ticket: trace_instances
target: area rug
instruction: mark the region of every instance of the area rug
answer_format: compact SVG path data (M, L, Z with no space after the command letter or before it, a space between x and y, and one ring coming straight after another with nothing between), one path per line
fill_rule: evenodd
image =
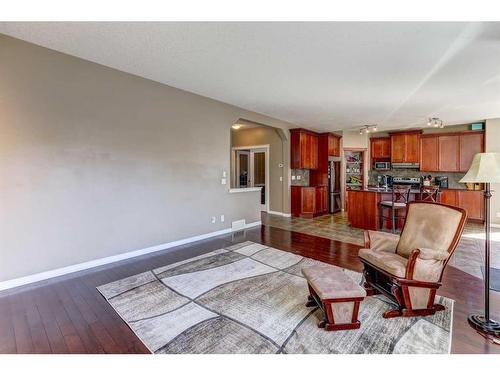
M301 273L302 267L320 262L294 254L247 241L104 285L97 288L104 297L152 353L448 353L450 349L453 308L453 300L438 296L437 300L447 308L431 317L383 319L382 314L391 307L390 302L382 297L367 297L360 307L359 316L361 328L357 330L333 331L328 332L316 326L321 316L321 309L307 307L307 284ZM362 274L344 269L346 274L357 282L361 282Z

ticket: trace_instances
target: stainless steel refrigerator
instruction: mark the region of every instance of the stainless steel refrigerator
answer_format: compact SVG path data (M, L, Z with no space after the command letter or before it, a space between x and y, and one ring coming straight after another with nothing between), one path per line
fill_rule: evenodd
M333 213L337 212L341 210L341 202L340 179L340 160L330 160L328 170L328 180L329 202L329 213Z

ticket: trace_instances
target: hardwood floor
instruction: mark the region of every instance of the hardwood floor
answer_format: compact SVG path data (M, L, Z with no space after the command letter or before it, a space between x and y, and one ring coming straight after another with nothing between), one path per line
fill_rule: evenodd
M132 259L0 293L0 353L149 353L145 347L98 292L96 286L137 274L147 270L202 254L234 243L249 240L361 272L362 266L357 258L358 246L329 239L266 226L248 230L243 234L228 235L179 247L162 252ZM439 290L439 294L456 300L453 327L452 353L500 353L500 346L492 344L473 331L467 324L466 318L469 313L482 308L483 285L481 280L453 267L448 267L444 277L444 286ZM500 309L500 298L498 293L492 293L491 311L499 313Z

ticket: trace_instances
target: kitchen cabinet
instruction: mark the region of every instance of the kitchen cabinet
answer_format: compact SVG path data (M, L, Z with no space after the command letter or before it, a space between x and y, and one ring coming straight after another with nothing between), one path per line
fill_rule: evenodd
M433 134L426 134L420 137L420 170L428 172L467 172L471 164L474 155L484 151L484 131L465 131L465 132Z
M455 135L449 135L445 136L438 136L438 170L441 171L451 172L455 172L459 171L460 166L459 162L460 148L460 140L459 136Z
M458 206L458 203L457 190L443 189L445 190L440 191L440 195L439 199L440 203L441 203L453 206Z
M296 169L314 169L318 168L318 134L302 129L291 129L291 168Z
M420 137L421 131L414 131L410 132L390 133L391 145L391 163L419 163L420 147Z
M371 138L370 141L371 146L370 148L372 161L378 159L391 159L391 137L382 137L380 138Z
M440 192L440 203L446 204L459 207L464 209L467 211L468 219L475 220L484 221L484 206L483 191L458 190L450 189L445 189Z
M318 159L317 168L310 171L310 186L326 186L328 183L328 178L329 156L340 156L340 137L335 135L331 133L323 133L318 135Z
M336 157L340 157L340 141L341 137L334 134L328 133L327 132L328 152L328 156Z
M328 204L327 201L327 187L325 186L312 187L308 186L291 186L291 212L293 216L297 216L309 218L326 213Z
M474 155L478 153L484 152L484 132L479 132L477 133L464 133L460 135L460 143L459 147L460 151L460 155L459 170L463 172L467 172L471 165Z
M420 142L420 171L438 171L438 138L434 136L430 137L426 137L422 136Z
M468 218L474 220L484 220L484 192L480 191L457 190L457 205L467 211Z
M327 187L325 186L315 187L316 196L315 199L316 201L315 214L319 215L327 212Z

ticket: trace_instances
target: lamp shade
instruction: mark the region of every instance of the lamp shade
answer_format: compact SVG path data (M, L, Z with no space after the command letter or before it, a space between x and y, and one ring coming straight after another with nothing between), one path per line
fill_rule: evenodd
M500 153L479 153L475 155L471 165L468 171L464 177L459 181L462 183L500 183Z

